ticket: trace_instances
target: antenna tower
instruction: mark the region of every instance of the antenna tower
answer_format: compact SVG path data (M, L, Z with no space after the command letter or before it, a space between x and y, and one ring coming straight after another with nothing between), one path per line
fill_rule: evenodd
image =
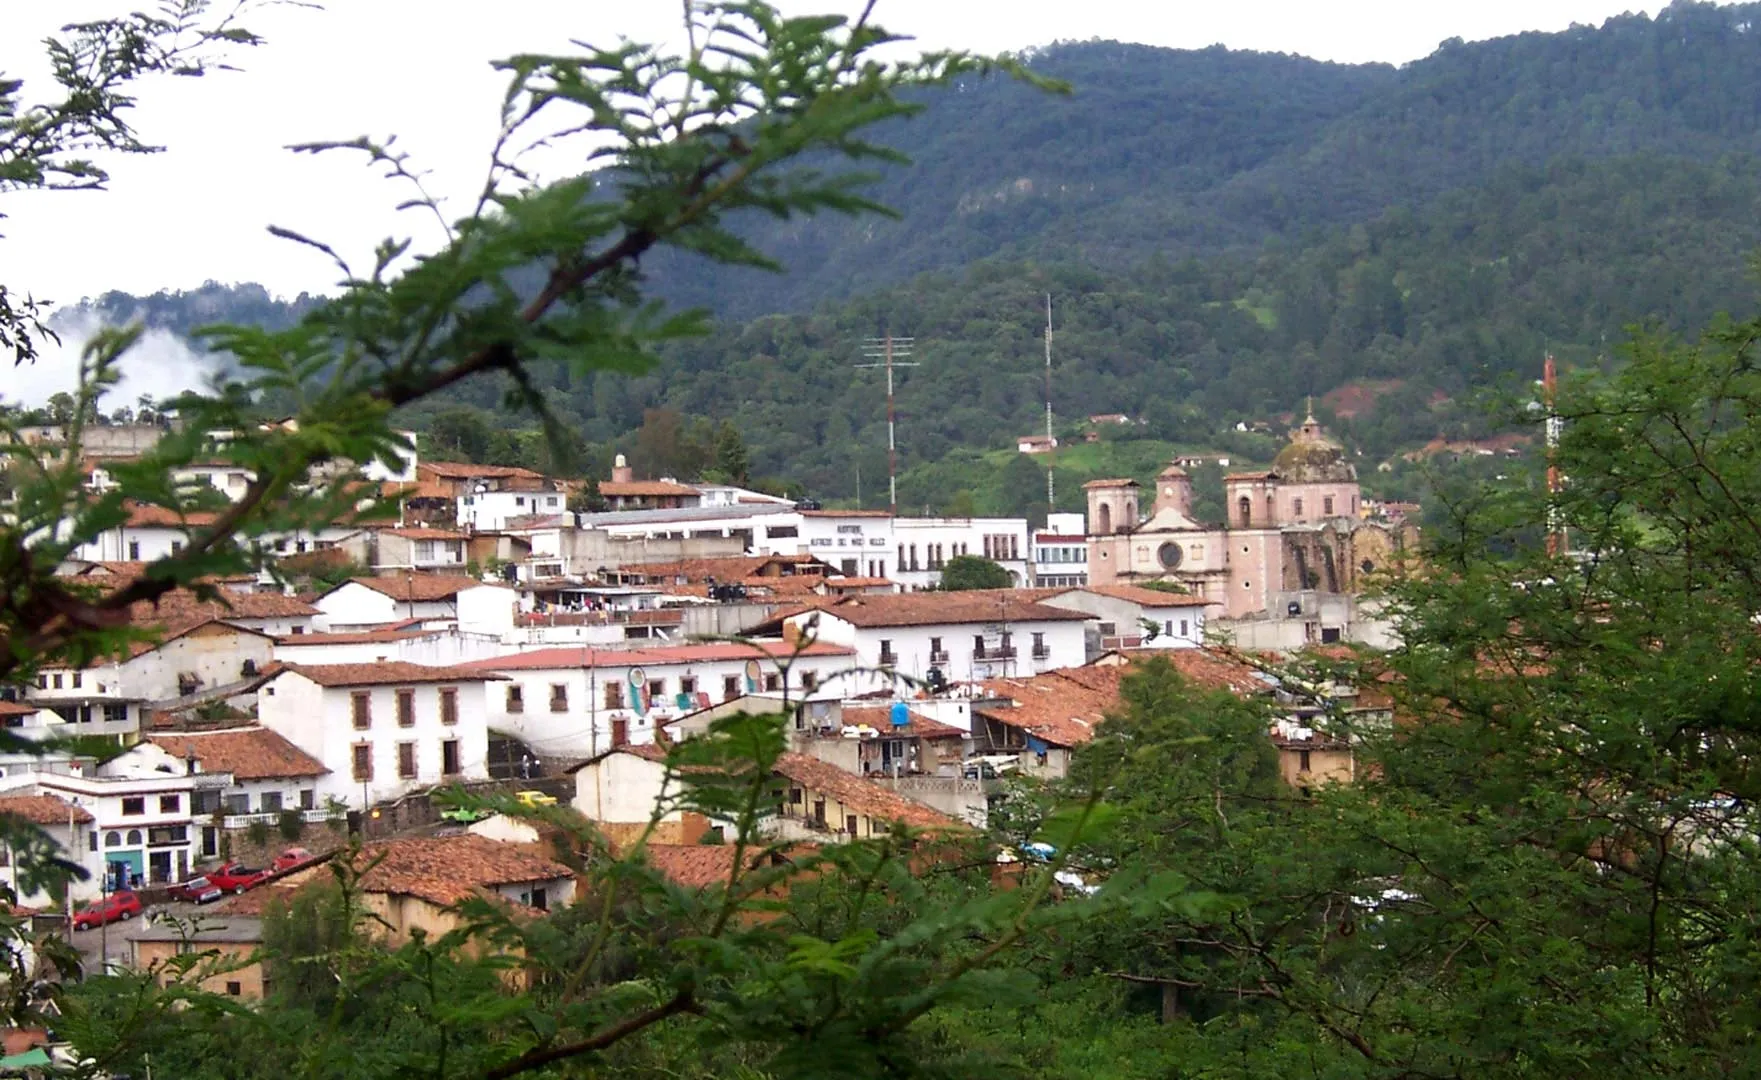
M1543 403L1545 411L1545 442L1548 456L1547 483L1549 498L1547 513L1547 552L1549 556L1558 556L1568 550L1566 535L1557 501L1562 486L1557 460L1557 452L1563 428L1563 420L1555 412L1556 378L1555 360L1551 352L1544 356L1543 377Z
M1045 431L1049 455L1055 450L1053 427L1052 385L1052 308L1051 295L1048 291L1046 295L1045 359ZM1046 481L1046 486L1049 514L1055 511L1055 488L1053 458L1048 455Z
M920 366L909 361L914 349L914 337L896 337L888 334L881 337L866 339L862 347L863 362L856 365L859 369L884 368L886 373L887 401L889 512L897 517L896 473L895 398L894 369Z

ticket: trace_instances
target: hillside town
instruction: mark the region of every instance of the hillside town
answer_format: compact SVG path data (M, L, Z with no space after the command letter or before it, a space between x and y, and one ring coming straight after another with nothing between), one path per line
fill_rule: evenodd
M1717 1080L1761 1074L1761 632L1761 324L1752 287L1761 227L1761 1L1494 5L1223 6L922 4L914 0L687 0L669 5L307 3L282 0L24 1L0 13L0 446L0 1080L897 1080L907 1078L1497 1080L1598 1076Z
M1352 749L1316 718L1345 708L1373 723L1387 705L1362 687L1281 681L1276 665L1306 651L1387 640L1365 584L1397 566L1407 534L1363 514L1354 466L1309 417L1269 471L1227 476L1232 519L1217 528L1193 522L1188 474L1170 463L1143 504L1134 480L1089 483L1089 515L1058 515L1036 531L1024 519L920 517L809 507L731 485L636 479L621 458L608 479L584 482L521 469L406 458L403 470L330 471L323 482L369 484L396 516L255 539L268 558L260 574L212 580L208 597L183 588L127 612L138 637L123 654L37 671L33 682L4 688L0 709L10 733L55 747L0 760L0 809L39 824L86 876L59 899L88 930L202 895L298 882L323 855L362 835L387 856L368 879L401 896L403 859L439 852L449 881L437 892L408 887L436 919L460 888L493 887L539 909L569 903L568 869L532 855L530 826L446 819L433 794L449 790L513 791L544 804L567 803L611 837L640 836L664 802L666 748L737 712L788 715L791 748L775 768L788 793L770 827L777 837L821 844L885 834L893 825L980 831L1008 777L1058 778L1119 704L1121 678L1148 657L1161 657L1200 685L1277 703L1278 720L1266 733L1293 788L1351 781ZM59 573L100 595L124 586L220 516L132 505L124 522L74 549ZM646 848L688 881L713 854L695 850L722 823L670 814ZM87 486L103 492L111 471L152 443L140 433L101 428L108 440L87 443ZM1001 569L1010 587L945 591L940 577L952 559L977 557ZM167 933L147 927L102 946L101 963L153 962ZM235 498L253 478L237 468L193 468L178 481ZM247 950L254 916L230 911L217 940ZM8 873L21 905L51 911L59 901ZM291 568L332 570L329 585L296 589ZM606 511L569 510L588 483ZM253 980L225 980L240 995L261 992Z

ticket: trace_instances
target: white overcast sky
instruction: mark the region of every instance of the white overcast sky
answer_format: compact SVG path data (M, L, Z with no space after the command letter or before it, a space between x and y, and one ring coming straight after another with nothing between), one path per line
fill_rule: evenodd
M420 222L390 209L406 195L352 161L295 156L283 148L291 142L393 133L434 175L436 189L462 199L480 184L483 155L493 134L501 83L488 61L518 51L563 50L572 37L605 44L620 35L646 40L676 36L677 0L328 0L322 10L279 8L262 11L250 22L270 43L240 55L243 72L160 82L142 92L137 124L148 140L169 146L164 154L112 162L110 192L12 195L0 202L0 281L64 303L111 288L140 293L197 286L206 280L261 282L278 294L328 290L337 274L320 256L267 236L265 226L274 222L333 242L357 258L388 233L425 235ZM1116 39L1189 49L1215 44L1343 61L1410 62L1452 36L1475 40L1532 30L1557 30L1636 9L1654 13L1662 4L1625 0L927 0L880 0L877 21L928 46L1008 51L1059 40ZM31 78L42 75L39 40L65 22L146 6L138 0L0 0L0 73ZM855 10L859 0L780 0L789 13Z

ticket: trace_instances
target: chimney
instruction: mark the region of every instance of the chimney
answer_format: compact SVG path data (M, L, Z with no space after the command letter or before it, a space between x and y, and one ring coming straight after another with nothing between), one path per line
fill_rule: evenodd
M627 483L633 481L633 471L627 463L626 457L622 454L617 454L614 460L611 476L612 483Z

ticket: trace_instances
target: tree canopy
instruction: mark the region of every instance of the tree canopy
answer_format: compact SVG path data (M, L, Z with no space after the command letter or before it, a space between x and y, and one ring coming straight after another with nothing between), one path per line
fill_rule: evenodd
M968 555L956 555L947 560L941 572L941 588L945 591L961 591L1009 588L1013 584L1009 572L995 561L978 556Z

